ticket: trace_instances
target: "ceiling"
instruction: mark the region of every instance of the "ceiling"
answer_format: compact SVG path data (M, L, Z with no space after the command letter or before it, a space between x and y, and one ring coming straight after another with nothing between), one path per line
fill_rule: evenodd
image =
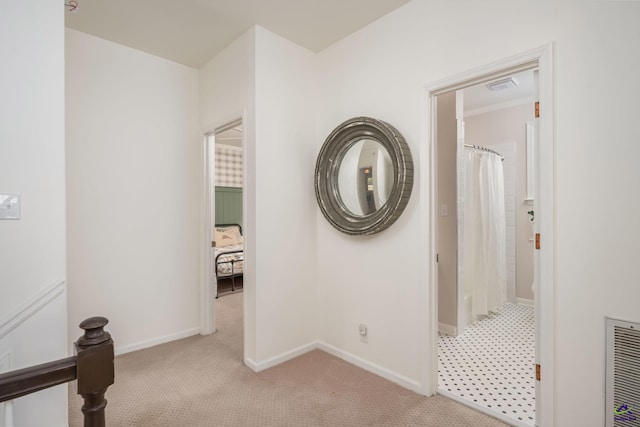
M238 147L242 147L243 137L243 131L242 124L240 124L216 134L215 135L215 144L228 145Z
M195 68L201 67L247 30L257 24L302 46L317 52L327 47L408 2L410 0L76 0L78 7L76 11L65 13L65 26Z
M483 112L486 109L496 109L500 106L504 107L527 103L533 101L534 91L534 85L533 70L526 70L510 76L517 82L517 86L497 91L492 91L484 84L475 85L464 89L464 110L466 115ZM502 80L502 78L496 80Z
M65 26L198 69L250 28L257 24L298 44L316 52L325 48L408 2L410 0L75 0L78 5L77 11L65 13ZM533 74L529 71L514 76L519 83L517 87L497 92L488 90L483 84L465 89L465 111L478 111L488 105L522 101L533 94Z

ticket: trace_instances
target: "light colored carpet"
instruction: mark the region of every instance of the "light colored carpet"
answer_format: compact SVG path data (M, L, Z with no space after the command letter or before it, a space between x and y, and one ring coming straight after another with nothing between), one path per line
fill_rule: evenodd
M501 422L441 396L426 398L321 351L313 351L260 373L254 373L242 363L242 292L218 298L218 332L206 337L196 336L116 357L116 382L107 392L107 426L239 426L341 426L468 426L481 427L504 426ZM69 427L82 426L81 400L70 387Z

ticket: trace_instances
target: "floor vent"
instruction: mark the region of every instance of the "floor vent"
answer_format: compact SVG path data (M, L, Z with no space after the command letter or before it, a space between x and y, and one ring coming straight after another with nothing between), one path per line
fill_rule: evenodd
M605 411L606 427L640 427L640 324L606 318L607 338L606 381L606 406Z

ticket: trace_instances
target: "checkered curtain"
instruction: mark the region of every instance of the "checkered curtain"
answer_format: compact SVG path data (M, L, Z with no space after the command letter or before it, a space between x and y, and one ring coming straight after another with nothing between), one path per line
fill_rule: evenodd
M224 147L216 146L215 151L215 185L225 187L243 187L243 155L242 150L237 150Z

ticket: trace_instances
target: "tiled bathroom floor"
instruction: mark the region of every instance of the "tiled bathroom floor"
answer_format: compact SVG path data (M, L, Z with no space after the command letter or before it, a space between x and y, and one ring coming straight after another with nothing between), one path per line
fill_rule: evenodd
M463 334L456 337L440 334L438 342L438 384L440 389L525 424L533 426L535 419L535 407L534 314L533 307L507 303L498 313L489 315L466 328Z

